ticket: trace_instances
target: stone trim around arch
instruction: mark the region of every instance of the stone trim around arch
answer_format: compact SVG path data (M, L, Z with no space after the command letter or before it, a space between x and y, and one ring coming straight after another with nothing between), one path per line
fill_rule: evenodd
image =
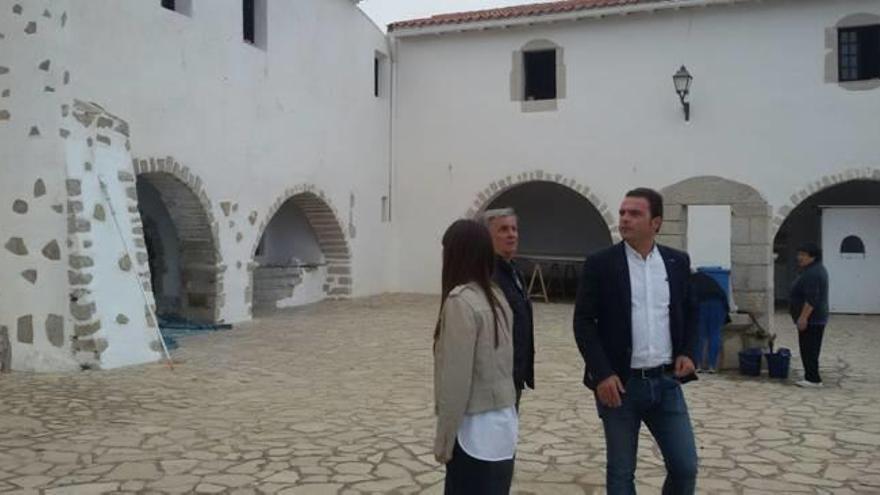
M608 208L608 203L603 200L593 191L573 178L567 177L562 174L548 172L541 170L536 170L507 176L491 183L477 194L469 209L464 214L465 218L475 219L498 197L505 192L517 186L533 182L549 182L562 185L578 193L592 204L600 214L608 227L613 242L618 242L620 238L617 229L617 220L615 214Z
M189 288L186 299L191 295L197 296L191 301L183 300L185 313L190 302L193 312L201 312L200 317L218 321L226 298L223 288L223 277L226 267L222 262L219 235L219 226L214 216L212 204L201 179L170 156L162 158L133 158L135 175L145 177L159 192L169 211L181 242L182 275ZM135 242L143 242L143 235ZM171 208L172 204L178 204L178 208Z
M880 181L880 167L864 167L860 168L851 168L838 173L826 175L817 180L810 183L801 188L796 192L789 196L789 202L778 208L772 223L771 240L776 235L786 219L801 203L813 195L835 186L857 180L865 180Z
M687 207L694 205L729 205L731 209L731 282L734 300L739 308L754 313L763 326L769 329L773 310L773 291L772 238L770 230L771 207L761 193L749 185L716 176L700 176L686 179L666 187L660 191L664 198L664 220L658 242L679 249L687 249Z
M263 219L257 230L257 235L249 251L250 259L248 266L250 285L246 288L245 297L251 311L253 310L253 273L256 265L253 260L260 241L269 223L285 203L291 200L305 215L316 236L319 245L327 263L327 278L323 287L324 292L329 298L340 299L351 297L352 289L351 250L340 217L324 192L312 184L300 184L295 187L286 189L261 217Z

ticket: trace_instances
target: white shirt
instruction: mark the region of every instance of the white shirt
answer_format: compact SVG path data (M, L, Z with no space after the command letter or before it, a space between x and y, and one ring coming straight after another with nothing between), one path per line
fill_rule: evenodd
M518 437L518 416L514 406L504 408L476 414L466 414L463 419L457 435L458 442L462 449L470 456L480 460L493 462L512 459L515 454Z
M632 345L631 368L651 368L672 363L672 347L669 316L670 292L666 267L656 244L645 259L628 244L624 242L629 272L631 291L632 319Z

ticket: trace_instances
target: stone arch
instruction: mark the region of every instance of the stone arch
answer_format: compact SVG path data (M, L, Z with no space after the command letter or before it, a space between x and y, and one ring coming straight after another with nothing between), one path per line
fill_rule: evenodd
M776 289L775 299L782 304L788 299L788 289L797 272L795 253L797 246L804 242L821 242L821 207L834 206L880 206L880 168L864 167L845 170L838 173L827 175L803 186L789 196L788 202L778 208L773 219L772 230L775 258L774 268Z
M478 219L483 211L492 208L514 208L519 219L520 233L517 257L529 280L541 273L553 298L571 296L576 290L579 268L583 257L610 246L616 240L608 223L614 224L614 219L605 203L587 188L575 180L560 175L552 175L542 171L537 171L509 177L493 183L478 195L466 216ZM567 212L562 215L556 214L561 211Z
M779 207L773 219L772 232L774 236L790 214L808 198L822 191L838 185L853 181L861 180L870 181L880 181L880 168L865 167L861 168L852 168L839 173L827 175L817 180L807 184L789 196L789 200L787 204Z
M290 203L297 207L304 215L313 232L326 264L326 275L322 289L327 298L346 298L352 294L351 250L336 209L331 205L325 193L312 184L302 184L286 190L266 211L257 230L258 234L249 251L252 262L247 266L250 272L251 284L246 290L246 299L253 312L254 298L254 272L257 268L255 257L262 238L271 221L284 205Z
M212 205L201 180L186 167L180 164L171 156L164 158L134 159L134 167L138 181L144 181L157 191L170 217L179 242L180 294L178 307L182 317L197 321L220 321L220 313L225 301L222 277L225 270L219 248L218 225L214 218Z
M688 206L701 205L729 205L731 213L731 282L734 301L739 308L754 314L765 328L770 328L770 324L773 306L771 268L772 249L770 231L771 208L763 195L752 186L716 176L700 176L686 179L666 187L661 192L665 199L664 222L657 242L681 249L687 249Z
M536 170L512 175L508 175L498 180L492 182L478 193L464 216L468 218L477 218L496 199L502 194L517 186L531 182L549 182L559 184L574 191L591 203L608 226L611 237L615 242L620 239L616 226L616 216L609 208L607 203L595 192L575 179L558 173L552 173L541 170Z

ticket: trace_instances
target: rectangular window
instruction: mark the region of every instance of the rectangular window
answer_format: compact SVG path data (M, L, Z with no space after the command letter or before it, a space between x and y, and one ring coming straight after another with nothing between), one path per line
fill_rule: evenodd
M378 56L374 56L374 62L373 66L374 70L373 78L374 86L374 96L379 97L380 66L380 61Z
M191 15L192 4L192 0L161 0L161 6L166 9L188 16Z
M243 38L245 42L254 44L256 39L256 21L254 0L242 0L243 12Z
M381 196L381 209L382 207L381 216L381 222L390 222L391 220L390 202L388 196Z
M373 67L373 76L372 80L373 86L373 93L374 97L378 98L386 96L386 92L390 85L389 82L390 75L389 74L390 60L387 54L377 50L374 53L372 69Z
M557 95L556 74L556 50L542 50L538 51L528 51L523 53L523 64L525 80L524 97L525 100L545 100L556 99Z
M846 28L838 29L838 40L839 80L843 82L848 81L859 81L880 78L880 25Z

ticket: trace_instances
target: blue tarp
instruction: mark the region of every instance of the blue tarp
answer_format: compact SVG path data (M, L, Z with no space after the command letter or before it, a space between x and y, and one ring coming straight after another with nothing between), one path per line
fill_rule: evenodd
M170 350L178 348L179 344L176 338L185 336L214 331L231 329L233 325L224 323L218 324L192 322L176 316L164 316L158 318L161 331L166 347Z

